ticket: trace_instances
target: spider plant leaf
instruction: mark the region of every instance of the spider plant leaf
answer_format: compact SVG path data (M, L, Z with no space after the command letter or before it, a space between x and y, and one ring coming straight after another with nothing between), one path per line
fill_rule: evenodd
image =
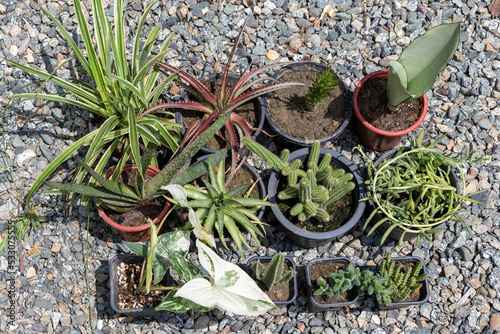
M247 207L252 206L270 206L274 205L267 201L262 200L253 198L234 198L226 202L230 205Z
M241 255L244 255L243 251L242 242L243 242L248 246L241 234L241 232L236 225L235 221L228 215L224 213L224 224L231 237L233 241L236 245Z
M216 210L217 218L217 223L215 226L219 236L219 238L221 242L226 249L228 249L224 236L224 228L225 216L223 210Z
M118 194L115 192L103 187L95 186L90 186L79 184L65 184L46 181L45 184L51 188L58 189L67 193L76 193L93 197L98 198L106 198L118 200L132 198L122 194Z
M42 172L37 178L34 182L30 189L26 198L26 203L29 204L34 193L37 190L41 183L45 181L52 173L59 166L77 150L85 142L90 140L97 134L97 130L95 130L81 138L67 148L52 161Z

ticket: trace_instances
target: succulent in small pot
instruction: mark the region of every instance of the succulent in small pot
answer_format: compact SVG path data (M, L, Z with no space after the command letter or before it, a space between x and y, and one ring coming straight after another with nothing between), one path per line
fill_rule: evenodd
M141 159L141 165L132 181L132 184L126 184L106 179L82 161L82 166L100 185L68 184L46 182L47 186L56 189L50 193L74 193L95 198L98 203L108 210L120 213L124 213L138 209L165 195L166 191L161 188L170 184L184 184L191 181L207 172L204 164L195 166L185 170L184 169L196 152L220 129L231 115L227 114L222 116L214 123L197 137L192 139L191 143L178 153L167 166L149 180L146 180L146 171L157 147L153 141L149 143ZM211 157L217 164L226 154L225 150L222 150ZM138 237L128 234L122 234L125 240L133 241L144 240L142 236ZM117 166L113 174L121 175L124 166ZM198 227L194 233L201 233ZM114 228L119 228L119 224L115 224ZM147 240L150 236L144 235Z
M326 243L338 236L346 233L356 225L365 207L362 202L358 204L358 199L364 196L364 184L359 171L349 160L336 152L320 148L320 144L317 140L311 148L307 148L291 153L285 149L279 158L261 145L244 138L243 141L246 146L264 160L267 166L276 170L271 176L268 188L270 192L270 201L278 206L272 208L273 212L287 234L294 242L307 247L315 247Z
M338 289L338 292L325 293L324 295L314 294L315 291L322 288L324 282L329 280L330 275L346 269L353 264L351 262L347 257L339 257L335 258L315 259L309 262L306 267L306 281L309 299L309 309L314 312L339 309L344 307L348 307L358 301L359 293L357 286L353 284L350 288L348 283L343 285L343 289Z
M305 86L293 86L265 96L261 98L265 114L270 126L274 132L278 134L277 138L281 140L283 146L290 144L298 146L311 146L315 139L321 143L332 140L340 135L347 126L350 120L352 112L350 97L346 88L343 83L337 76L332 69L322 64L313 62L299 62L285 66L272 77L281 82L301 82Z
M298 293L297 288L297 280L295 266L295 262L289 257L285 256L280 252L271 257L269 256L257 256L250 259L247 264L247 273L252 277L258 281L263 290L273 301L277 305L286 305L292 303L296 298Z
M418 127L423 121L427 112L427 98L425 94L432 86L438 73L444 68L455 52L458 46L460 35L460 22L449 24L444 24L431 29L408 45L398 59L389 61L389 70L375 72L364 78L356 87L353 97L353 107L358 120L356 129L362 143L367 147L378 151L382 151L395 147L401 142L405 135ZM386 94L380 95L385 90Z
M378 265L378 274L381 278L385 278L384 288L390 292L382 299L376 298L380 309L384 309L403 308L411 306L421 305L427 301L429 297L429 290L427 278L426 267L422 259L413 256L407 257L392 258L390 252Z
M375 166L367 157L359 146L355 148L360 151L363 158L368 161L367 166L368 176L367 185L370 195L364 199L373 201L373 210L367 219L363 228L365 231L371 223L372 226L367 235L372 235L379 227L383 232L381 244L389 237L393 238L393 230L398 231L399 246L407 236L416 237L418 245L423 237L431 241L430 234L443 230L440 225L448 220L461 221L456 215L467 211L460 209L464 201L481 204L470 197L475 194L465 195L465 179L462 170L458 167L465 163L479 162L484 161L487 157L480 157L475 154L469 154L464 157L439 151L434 148L445 135L442 136L428 146L422 146L424 131L422 130L416 139L412 138L410 149L400 148L393 157ZM456 167L461 174L462 189L461 193L457 190L458 186L451 181L455 178L450 176L452 167Z
M274 67L285 65L289 63L271 64L258 68L247 73L243 72L230 87L229 83L229 73L238 43L244 30L245 23L236 39L236 40L229 56L229 60L223 69L223 73L220 85L216 90L215 94L209 91L197 78L183 70L162 62L157 62L157 66L163 71L176 75L186 83L185 87L202 102L176 102L161 104L148 110L148 112L169 108L175 108L193 110L198 111L205 114L204 118L200 121L193 124L186 132L182 145L183 145L195 135L207 127L215 120L218 115L229 113L232 115L225 125L227 131L230 137L232 153L232 171L236 168L238 150L240 145L238 139L244 136L251 138L252 136L251 130L246 121L233 111L239 106L243 105L264 94L295 85L303 85L299 83L273 83L262 84L264 80L269 80L269 77L261 78L257 76Z
M243 197L237 195L252 186L252 183L247 183L227 191L227 183L225 175L225 160L221 161L216 169L210 159L202 162L199 164L205 164L210 177L210 181L202 180L206 186L203 188L189 184L183 186L190 201L186 203L195 210L196 216L209 234L216 230L223 245L227 248L224 232L227 231L238 248L241 255L243 255L243 244L251 248L242 234L240 228L242 228L250 234L260 248L258 236L264 237L265 230L260 219L256 216L256 212L264 206L271 206L272 204L268 201L249 197L251 191L247 191ZM186 224L187 227L191 226L191 218ZM255 224L262 225L260 230Z

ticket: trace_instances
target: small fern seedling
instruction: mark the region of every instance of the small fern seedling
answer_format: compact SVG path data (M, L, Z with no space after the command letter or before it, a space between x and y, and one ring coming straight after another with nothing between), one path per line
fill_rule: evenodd
M282 283L286 282L296 275L296 272L291 269L284 271L284 262L285 258L283 254L280 252L273 256L272 260L267 268L258 260L251 264L251 269L254 273L257 279L263 282L266 286L268 290L272 288L275 284Z
M317 77L315 81L311 87L310 87L308 92L305 96L306 104L306 108L311 111L326 98L331 91L337 86L340 80L334 72L330 72L330 68L327 68L323 74L319 72L317 73Z

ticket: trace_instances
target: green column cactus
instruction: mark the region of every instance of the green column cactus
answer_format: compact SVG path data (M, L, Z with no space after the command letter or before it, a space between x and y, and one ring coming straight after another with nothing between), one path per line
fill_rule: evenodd
M288 187L280 192L277 197L281 200L285 200L294 198L298 198L299 202L288 212L293 216L297 216L300 221L305 221L313 217L323 222L328 222L331 218L328 212L330 206L344 196L350 193L356 185L351 181L354 176L350 173L345 173L344 169L331 165L331 154L325 154L320 162L320 145L319 141L315 141L312 146L307 162L307 170L302 169L302 163L298 159L288 163L289 154L289 150L284 150L279 157L274 154L256 142L243 138L242 141L248 148L258 155L265 161L267 165L277 170L284 176L288 176Z

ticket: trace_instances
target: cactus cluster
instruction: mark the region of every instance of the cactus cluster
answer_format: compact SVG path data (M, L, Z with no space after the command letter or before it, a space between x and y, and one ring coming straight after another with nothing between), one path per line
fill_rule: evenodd
M367 270L361 272L359 268L354 268L353 264L349 264L346 271L342 270L330 274L329 281L327 282L321 277L317 279L317 282L319 287L314 293L314 295L320 295L335 296L336 298L340 298L340 294L348 291L357 286L359 287L359 294L362 295L366 294L375 295L377 300L380 302L382 301L390 303L390 297L393 292L391 288L386 286L389 278L382 277L378 278L371 271Z
M418 262L415 266L404 269L402 265L391 259L391 255L389 253L386 258L383 259L379 268L379 272L380 276L386 279L385 287L392 290L388 303L384 301L385 305L390 306L392 300L396 300L399 302L406 300L412 291L418 290L427 276L427 274L423 273L421 275L422 267L422 263Z
M289 281L292 277L296 275L296 272L291 269L284 271L284 262L285 256L280 252L273 256L272 260L267 268L258 260L251 264L251 269L254 273L256 278L264 283L268 290L272 288L276 284L285 282Z
M278 199L285 200L296 198L300 201L290 209L291 216L298 216L298 221L305 221L313 217L323 222L330 221L329 207L338 200L353 190L356 185L350 181L353 177L352 173L345 173L345 170L331 165L331 154L325 154L319 162L320 150L320 145L319 141L315 141L312 147L307 163L307 170L302 169L302 162L298 159L291 162L287 162L290 152L286 149L282 151L280 158L259 144L253 141L242 139L247 147L262 158L267 165L275 169L288 178L287 188L278 193Z

